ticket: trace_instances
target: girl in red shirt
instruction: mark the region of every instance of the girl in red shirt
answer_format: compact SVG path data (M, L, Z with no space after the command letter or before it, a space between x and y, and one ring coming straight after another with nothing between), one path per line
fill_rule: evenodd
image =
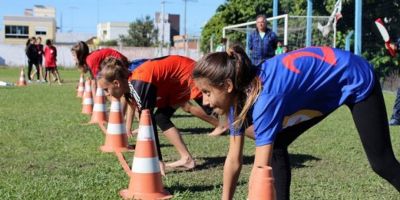
M49 80L48 81L50 85L51 83L50 73L57 78L55 79L57 80L59 85L61 85L61 82L59 74L57 70L56 71L57 64L56 66L57 56L57 51L56 47L52 45L52 43L50 39L47 39L46 42L46 46L44 49L45 65L46 71L45 76L45 80Z

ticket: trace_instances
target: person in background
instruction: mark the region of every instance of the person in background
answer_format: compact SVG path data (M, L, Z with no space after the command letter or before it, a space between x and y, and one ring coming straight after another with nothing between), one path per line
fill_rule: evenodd
M37 49L35 45L36 41L36 37L32 37L27 41L26 45L25 52L28 59L28 83L31 83L32 81L31 74L33 65L35 65L36 71L39 72L38 55ZM40 77L40 73L37 73L37 79L39 82Z
M287 45L284 45L282 49L283 49L283 53L285 53L289 52L289 49Z
M283 50L282 42L280 41L277 42L277 47L275 51L275 55L278 55L284 53L284 48Z
M41 80L38 79L37 82L45 82L46 80L44 79L43 72L44 72L43 68L43 64L44 48L42 44L41 45L42 39L41 37L37 37L36 41L35 46L37 50L37 54L38 58L37 59L38 61L39 71L36 71L31 74L31 78L32 80L34 76L37 72L38 73Z
M46 46L44 49L45 65L46 71L45 75L45 79L49 81L48 82L50 85L52 80L50 77L50 73L51 74L56 77L55 80L58 81L58 84L61 85L61 79L60 79L58 71L56 71L57 63L56 65L57 57L57 50L55 46L54 47L50 39L47 39L46 42Z
M267 27L266 15L258 15L256 18L256 30L254 31L250 34L248 44L250 57L253 64L256 65L260 64L263 60L268 59L274 56L275 56L275 50L277 46L277 38L276 33L275 33Z
M393 113L389 122L389 125L394 126L399 126L400 124L400 88L398 88L397 91L396 97L393 108ZM396 42L389 45L393 48L391 49L393 49L398 53L400 45L400 38L398 38Z
M221 40L215 51L218 52L222 52L226 51L226 47L227 39L225 38L221 38Z
M400 193L400 163L396 158L392 148L385 104L379 81L374 72L373 67L368 61L347 51L326 47L311 47L289 52L264 61L260 66L253 66L242 47L235 46L226 52L219 52L208 54L198 61L193 72L193 78L196 85L203 93L203 104L208 105L219 114L228 114L230 126L230 143L224 166L223 178L222 199L227 200L233 199L234 194L243 163L244 135L255 139L255 153L253 169L266 166L272 166L275 186L278 200L286 200L290 198L291 169L288 150L289 145L310 128L317 124L341 106L345 105L349 108L369 162L374 172L387 181ZM254 177L251 173L249 183L251 184Z

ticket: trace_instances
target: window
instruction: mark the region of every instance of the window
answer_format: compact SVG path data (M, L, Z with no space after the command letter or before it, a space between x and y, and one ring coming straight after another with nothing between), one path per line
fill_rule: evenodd
M20 26L6 25L5 28L5 38L29 38L29 27L27 26Z
M47 28L43 27L36 27L35 30L35 34L38 35L46 35L47 33Z

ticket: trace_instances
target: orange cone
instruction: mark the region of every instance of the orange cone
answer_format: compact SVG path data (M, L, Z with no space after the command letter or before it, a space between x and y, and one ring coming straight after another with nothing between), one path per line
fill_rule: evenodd
M272 173L272 168L269 166L260 166L253 168L253 169L250 176L249 187L249 191L248 200L275 200L276 198L274 184L274 179Z
M20 75L20 77L17 83L17 86L26 86L27 84L25 79L25 75L24 70L25 69L21 68Z
M165 199L169 199L173 197L164 189L161 177L158 155L155 147L154 134L151 121L150 112L149 110L143 110L141 114L139 125L139 131L137 136L137 140L134 158L133 159L132 170L130 170L123 156L120 152L116 152L117 155L120 162L127 174L131 177L128 189L121 190L120 195L125 199L140 199L144 200Z
M93 124L94 123L101 123L106 122L106 109L104 92L102 88L98 87L97 86L96 95L94 101L93 111L91 119L89 123Z
M77 90L77 97L82 98L84 93L84 78L82 73L80 76L78 87Z
M82 101L82 113L85 114L92 114L93 108L93 102L91 86L91 80L89 79L87 79L85 83L85 90Z
M107 131L104 127L103 123L99 123L99 125L105 134L106 134L105 143L104 145L100 147L101 151L105 152L124 151L131 150L132 148L128 146L127 136L125 124L124 123L122 114L121 109L121 104L119 100L119 99L112 97L111 103L108 123L107 127Z

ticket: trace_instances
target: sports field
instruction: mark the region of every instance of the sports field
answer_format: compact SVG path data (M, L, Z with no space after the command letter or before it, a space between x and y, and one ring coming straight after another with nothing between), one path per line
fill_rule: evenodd
M34 83L25 87L0 87L0 199L119 199L118 191L128 186L129 178L122 169L117 159L113 154L101 153L97 148L104 143L104 137L99 127L94 125L81 125L89 120L89 116L81 114L81 99L76 98L75 89L79 76L76 70L59 70L64 83L60 86ZM400 199L399 193L390 185L371 171L347 107L343 107L294 142L290 148L293 171L291 195L293 199L360 199L365 200L370 199L391 200ZM205 134L212 130L209 125L179 110L173 120L182 132L185 142L198 163L196 170L184 172L180 171L170 172L163 179L164 187L174 195L175 199L220 199L221 195L223 165L228 146L228 136L210 137ZM245 146L244 164L234 199L246 199L248 178L253 158L254 143L247 139ZM178 159L178 155L174 148L161 135L162 151L166 162ZM19 69L0 69L0 81L16 82L19 77ZM397 158L400 158L400 127L391 127L392 142ZM391 114L394 97L392 93L384 93L389 114ZM125 153L130 165L133 153Z

